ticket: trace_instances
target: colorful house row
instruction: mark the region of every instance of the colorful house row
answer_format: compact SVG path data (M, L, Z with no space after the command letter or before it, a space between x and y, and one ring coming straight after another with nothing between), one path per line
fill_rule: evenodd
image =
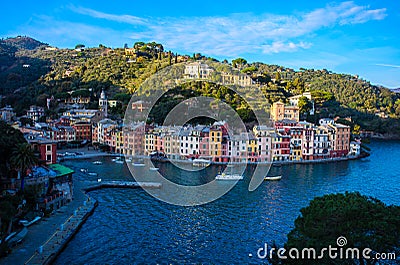
M137 123L120 127L112 120L99 122L96 126L97 130L93 130L93 136L98 142L110 145L112 151L129 155L152 155L160 153L171 159L185 159L204 158L217 162L226 162L230 161L241 162L249 161L253 162L314 160L341 157L348 155L359 155L360 151L357 143L350 143L350 127L336 123L331 119L321 119L319 126L304 121L300 122L293 120L282 120L275 122L274 127L260 126L255 126L252 131L234 134L230 131L227 122L217 122L210 126L201 125L193 126L149 126L142 123Z

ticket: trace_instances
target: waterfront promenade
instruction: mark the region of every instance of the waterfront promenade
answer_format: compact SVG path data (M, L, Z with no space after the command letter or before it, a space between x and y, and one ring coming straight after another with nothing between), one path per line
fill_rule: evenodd
M217 162L213 161L210 163L216 165L237 164L246 164L255 165L260 164L260 165L283 164L306 164L327 163L354 160L367 157L370 155L366 153L362 153L361 155L357 156L350 156L330 158L323 159L305 160L288 160L268 162L252 162L248 161L238 162ZM59 152L80 152L84 155L68 156L62 159L66 160L85 159L99 157L107 156L111 156L115 157L117 156L121 156L121 154L115 153L109 153L91 149L88 152L87 148L75 148L71 149L62 150ZM154 159L157 161L164 162L168 161L170 162L179 163L192 164L193 162L192 160L184 159ZM133 156L134 159L150 159L150 156L142 155Z
M64 229L63 233L58 233L60 237L67 235L68 228L70 230L79 218L93 207L95 201L92 200L84 206L85 201L89 198L82 192L82 188L80 182L75 182L74 196L74 200L56 211L48 218L43 218L42 220L28 228L28 233L23 242L17 246L13 248L11 253L6 257L0 258L0 265L13 264L24 264L34 255L37 250L47 242L46 246L43 249L43 253L52 253L52 249L58 247L57 245L53 245L58 241L50 238L57 232L58 232L62 224L64 224ZM30 260L29 264L43 264L44 260L37 258ZM76 210L79 215L73 216ZM59 239L58 242L62 242Z

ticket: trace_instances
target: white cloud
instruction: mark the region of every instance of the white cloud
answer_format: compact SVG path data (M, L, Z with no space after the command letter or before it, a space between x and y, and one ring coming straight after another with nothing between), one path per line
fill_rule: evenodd
M135 24L144 24L148 23L147 19L142 18L130 15L121 15L109 14L91 9L82 7L76 7L70 4L69 8L76 13L96 18L104 19L108 20L122 23Z
M307 48L311 47L311 43L300 42L298 43L289 42L285 43L280 41L275 41L277 42L274 42L270 45L264 45L262 46L263 50L263 52L267 54L271 53L288 52L292 52L296 51L300 49L309 49Z
M376 66L380 66L394 68L400 68L400 65L386 64L375 64Z

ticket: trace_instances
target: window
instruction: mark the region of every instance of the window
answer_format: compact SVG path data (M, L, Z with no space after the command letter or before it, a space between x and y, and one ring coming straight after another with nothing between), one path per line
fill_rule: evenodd
M46 145L47 151L51 151L51 147L53 146L49 145Z
M51 160L52 156L51 155L47 155L46 157L46 161L51 161L52 159Z

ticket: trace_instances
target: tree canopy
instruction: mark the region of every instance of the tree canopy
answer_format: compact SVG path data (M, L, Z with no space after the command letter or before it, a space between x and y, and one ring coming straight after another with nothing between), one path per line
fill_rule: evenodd
M11 173L12 165L10 159L11 159L13 150L22 143L26 143L25 139L20 131L15 129L3 121L0 121L0 158L1 156L0 165L0 177L8 178Z
M376 260L363 259L361 254L362 250L368 248L372 250L370 257L377 253L396 253L397 258L400 253L400 206L389 206L375 198L364 196L357 192L347 192L344 194L331 194L314 198L307 207L300 209L301 214L295 221L295 227L288 235L288 239L284 249L298 248L296 249L312 248L316 249L316 253L321 253L322 248L326 248L330 245L338 248L337 241L339 237L344 237L347 241L343 248L358 248L360 251L360 259L344 260L339 260L329 259L329 255L325 255L326 259L320 260L274 260L274 264L375 264Z

